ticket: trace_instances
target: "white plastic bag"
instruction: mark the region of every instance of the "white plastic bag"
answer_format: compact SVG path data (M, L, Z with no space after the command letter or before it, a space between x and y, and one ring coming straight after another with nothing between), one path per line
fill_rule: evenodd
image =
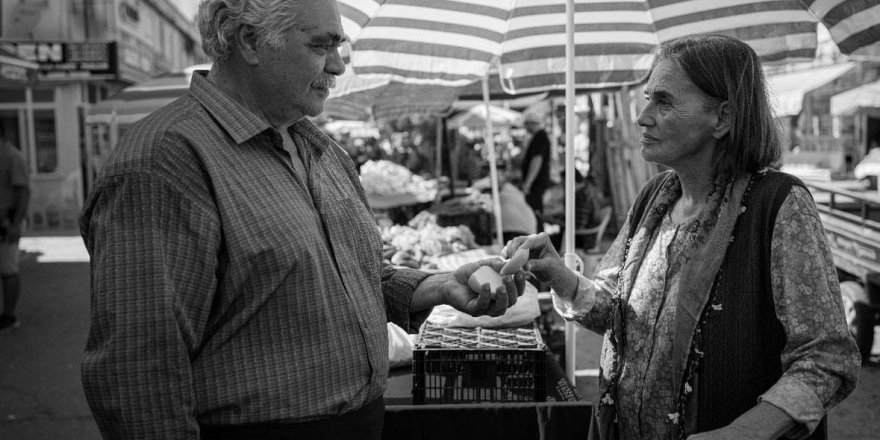
M472 328L481 327L490 328L515 327L529 324L535 320L540 314L537 290L532 284L526 283L523 295L519 297L516 304L508 309L505 314L498 317L482 316L474 317L446 305L436 306L427 320L434 324L445 327L468 327Z
M408 366L412 365L414 340L418 335L411 335L395 324L387 322L389 355L389 369Z

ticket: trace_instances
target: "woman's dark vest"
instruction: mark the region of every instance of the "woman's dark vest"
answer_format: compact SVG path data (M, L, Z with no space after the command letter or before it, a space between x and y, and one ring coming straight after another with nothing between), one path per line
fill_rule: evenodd
M778 381L782 373L781 354L786 342L784 330L775 312L771 283L771 247L774 225L778 211L794 186L803 186L799 179L783 173L772 171L762 176L757 174L744 202L746 210L739 218L734 228L734 241L730 243L721 267L722 278L719 283L715 304L721 303L722 311L711 315L701 330L700 348L705 354L699 365L697 389L697 431L702 432L725 426L757 404L759 397ZM825 440L827 435L826 422L824 418L808 440ZM633 212L645 212L645 206L652 197L640 197ZM655 179L652 183L659 185L663 179ZM642 195L653 193L657 188L652 189Z

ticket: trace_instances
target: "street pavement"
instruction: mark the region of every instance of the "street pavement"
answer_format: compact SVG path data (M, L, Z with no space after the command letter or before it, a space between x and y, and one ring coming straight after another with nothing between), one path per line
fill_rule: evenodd
M79 237L27 237L22 240L23 257L21 267L23 290L17 314L23 323L20 329L0 334L0 440L97 440L101 438L87 405L80 382L79 366L88 331L89 307L89 287L88 256ZM880 364L863 366L859 388L829 415L829 438L833 440L867 440L880 438ZM583 398L594 400L596 392L596 360L602 339L586 331L578 331L577 376L577 390ZM880 354L880 331L873 347L876 354Z

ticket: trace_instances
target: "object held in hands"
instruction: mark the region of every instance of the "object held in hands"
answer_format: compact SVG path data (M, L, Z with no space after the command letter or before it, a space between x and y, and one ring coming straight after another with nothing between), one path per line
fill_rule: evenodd
M521 270L525 265L528 261L529 257L529 249L519 248L514 254L505 264L500 271L500 275L507 275L515 273Z
M468 285L473 291L478 292L482 291L482 286L487 283L489 284L491 293L494 295L504 284L502 276L491 267L489 266L482 266L472 273L468 281Z

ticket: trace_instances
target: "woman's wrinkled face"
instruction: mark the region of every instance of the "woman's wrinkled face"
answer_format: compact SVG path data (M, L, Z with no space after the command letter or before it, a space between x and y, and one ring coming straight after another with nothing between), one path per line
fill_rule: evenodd
M667 59L659 62L653 70L644 91L647 103L637 120L642 132L640 140L642 156L645 160L667 166L678 171L688 168L703 167L711 168L716 142L712 132L718 119L716 112L708 108L713 99L696 86L675 60Z

